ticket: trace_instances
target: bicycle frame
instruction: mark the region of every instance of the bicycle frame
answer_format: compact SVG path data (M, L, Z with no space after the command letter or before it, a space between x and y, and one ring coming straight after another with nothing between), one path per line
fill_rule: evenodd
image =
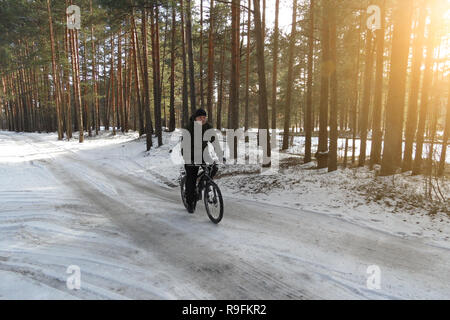
M198 183L197 184L198 194L201 198L201 192L203 191L204 187L208 181L213 181L213 178L211 178L210 173L214 165L201 165L202 171L203 172L200 172L197 178Z
M198 175L196 179L197 183L196 184L196 190L198 194L199 197L201 197L201 192L203 191L204 187L208 181L213 181L213 179L210 174L210 173L212 169L216 164L210 165L201 164L200 166L202 170ZM182 176L186 176L186 172L184 168L182 171L181 169L181 174Z

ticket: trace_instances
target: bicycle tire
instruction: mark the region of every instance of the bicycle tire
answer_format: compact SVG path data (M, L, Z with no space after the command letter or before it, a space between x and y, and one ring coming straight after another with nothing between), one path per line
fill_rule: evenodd
M212 181L208 181L210 182L207 182L204 190L204 202L207 213L209 218L213 223L218 224L220 223L223 218L224 207L222 194L217 184ZM213 202L217 203L220 206L218 218L212 215L210 206L214 203ZM210 200L209 196L210 196L209 190L211 192L210 187L212 187L214 192L214 197L215 195L216 199L212 199L211 198L212 202L208 201Z
M186 193L185 189L186 183L186 176L184 176L180 181L181 197L184 205L186 209L188 209L188 205L186 199Z

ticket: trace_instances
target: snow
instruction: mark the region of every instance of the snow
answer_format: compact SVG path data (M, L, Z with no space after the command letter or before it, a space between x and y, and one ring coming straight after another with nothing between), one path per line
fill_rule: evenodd
M86 138L84 145L73 141L57 141L55 134L21 134L0 131L0 299L312 299L417 299L450 299L449 216L441 209L430 215L427 203L417 208L410 206L405 198L401 201L390 199L390 195L419 195L423 193L423 177L410 177L406 174L388 178L377 177L366 169L348 169L329 174L297 163L294 155L281 154L279 174L258 175L258 166L230 165L222 166L218 183L225 196L225 218L219 226L210 223L201 205L195 215L187 215L181 203L177 187L180 165L172 161L178 152L168 153L176 145L178 133L164 135L164 146L145 152L145 138L141 139L134 133L112 135L102 130L100 137ZM382 272L382 290L369 290L366 285L369 265L379 265ZM74 265L81 268L81 290L67 290L67 268ZM366 196L368 190L375 194L380 187L388 190L386 199L376 200ZM448 199L450 194L447 180L440 186Z
M401 194L396 194L394 199L388 197L371 201L371 191L381 189L381 193L386 190L386 185L391 186L393 181L383 178L374 178L374 174L365 169L348 169L330 173L325 170L316 171L304 168L300 170L291 169L279 176L264 176L245 175L235 178L226 177L221 181L225 191L239 198L250 198L260 202L275 203L304 211L309 211L336 217L349 222L361 225L406 238L412 238L419 237L424 240L437 245L450 248L450 218L446 212L440 212L434 215L430 215L426 208L419 208L410 203L395 200ZM399 186L409 186L401 191L406 193L406 198L417 194L414 187L422 183L421 178L414 178L403 175L394 179ZM448 181L443 187L447 196L450 195Z

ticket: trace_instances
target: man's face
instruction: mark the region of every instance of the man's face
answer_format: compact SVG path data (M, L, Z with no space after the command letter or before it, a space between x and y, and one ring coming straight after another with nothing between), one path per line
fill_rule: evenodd
M200 116L196 118L195 121L202 125L206 124L207 117L205 116Z

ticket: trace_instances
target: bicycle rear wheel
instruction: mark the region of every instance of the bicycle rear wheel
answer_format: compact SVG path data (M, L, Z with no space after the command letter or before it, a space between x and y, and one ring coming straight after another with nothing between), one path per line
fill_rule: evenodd
M180 182L181 196L183 203L186 209L188 209L188 206L186 198L186 176L184 176L181 180Z
M219 188L213 181L208 181L206 185L204 192L204 202L205 206L208 216L213 223L218 224L222 220L223 216L224 209L223 200L221 192Z

